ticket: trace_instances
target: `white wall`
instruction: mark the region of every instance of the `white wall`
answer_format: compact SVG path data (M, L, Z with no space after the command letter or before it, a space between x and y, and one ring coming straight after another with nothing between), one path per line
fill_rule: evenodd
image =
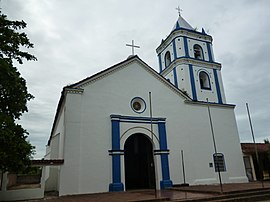
M80 177L81 175L80 166L83 166L82 162L84 156L81 153L81 127L82 129L81 122L81 114L83 113L81 110L81 104L82 98L81 100L82 94L74 94L70 93L66 98L65 119L65 123L64 146L64 164L60 168L59 195L68 194L73 194L80 193ZM89 148L89 146L85 148Z
M176 47L177 57L184 57L185 55L184 41L183 37L176 37L175 40Z
M170 155L170 166L172 178L174 183L178 184L183 182L180 151L183 150L184 154L185 166L187 183L194 184L201 184L218 183L217 173L214 172L214 167L210 168L208 163L213 163L213 159L214 149L208 114L206 106L186 105L185 109L178 113L185 114L184 118L180 117L173 119L170 123L168 119L168 133L171 135L168 142L172 151ZM241 153L239 139L236 125L234 117L233 109L213 107L211 107L211 111L214 127L214 131L217 147L217 151L223 153L225 157L225 162L227 170L225 173L222 173L222 179L224 183L235 182L242 182L246 181L246 178L243 165L243 161L241 157ZM178 128L178 133L175 133L171 124Z
M184 99L158 79L154 77L137 63L132 63L127 67L113 73L84 87L84 94L68 94L66 100L66 126L64 142L64 155L65 163L61 166L60 183L60 195L84 193L106 192L112 180L111 167L111 157L108 152L111 148L111 125L110 114L116 114L130 116L145 117L149 117L149 110L148 93L152 91L153 117L161 117L166 118L168 149L170 149L169 161L171 178L174 183L183 183L180 156L180 149L184 150L187 175L187 182L191 184L206 183L217 183L217 176L213 168L209 168L209 162L213 162L212 156L214 152L209 123L207 115L207 107L199 105L192 105L184 103ZM225 155L227 171L223 176L225 182L242 182L246 180L240 148L239 139L234 116L233 109L215 107L212 111L215 123L215 130L218 150ZM130 106L130 101L135 97L141 97L146 101L147 109L142 114L138 114L133 111ZM137 126L134 124L121 124L121 134L129 128ZM156 159L158 170L159 179L161 179L160 162ZM121 148L123 150L124 140L121 140ZM123 172L123 157L121 157L122 169ZM122 182L124 182L123 175L122 171ZM139 125L143 127L150 127L141 125Z
M64 108L62 108L59 113L59 117L56 121L56 125L53 132L53 135L51 136L50 145L47 145L45 159L63 159L63 151L64 131L65 131L64 127L64 123L65 113ZM59 177L60 167L58 166L46 166L45 169L45 191L59 191Z

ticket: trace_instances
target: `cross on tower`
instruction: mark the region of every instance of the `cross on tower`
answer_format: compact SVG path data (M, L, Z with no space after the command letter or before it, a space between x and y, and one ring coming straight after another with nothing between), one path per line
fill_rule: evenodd
M132 55L134 55L134 48L140 48L140 46L134 45L134 40L132 40L132 44L126 44L126 46L128 46L132 47Z
M183 11L179 6L175 9L178 11L179 15L180 17L181 15L181 11Z

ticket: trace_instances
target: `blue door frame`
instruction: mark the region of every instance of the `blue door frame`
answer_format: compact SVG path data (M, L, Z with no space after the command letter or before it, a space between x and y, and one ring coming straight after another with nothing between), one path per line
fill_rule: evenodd
M121 155L124 155L124 150L120 150L120 122L137 123L151 124L151 119L148 117L135 117L116 115L111 115L111 122L112 128L111 132L112 142L112 149L108 151L112 158L112 183L109 184L109 191L111 192L120 191L124 191L124 185L121 180ZM169 163L168 159L169 151L167 147L167 143L166 126L165 118L152 118L152 124L157 124L158 126L160 149L154 151L154 155L160 155L162 172L162 179L160 182L160 188L163 189L170 187L172 187L172 181L170 180Z

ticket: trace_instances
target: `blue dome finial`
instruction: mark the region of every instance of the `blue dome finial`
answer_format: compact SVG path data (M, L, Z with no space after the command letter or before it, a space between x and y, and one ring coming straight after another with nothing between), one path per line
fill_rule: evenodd
M207 33L205 31L203 27L202 29L202 33L205 34Z

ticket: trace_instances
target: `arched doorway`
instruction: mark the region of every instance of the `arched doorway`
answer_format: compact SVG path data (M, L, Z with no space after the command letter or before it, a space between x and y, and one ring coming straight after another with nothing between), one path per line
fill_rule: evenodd
M124 147L125 170L125 183L126 189L143 189L154 188L154 171L153 150L151 141L143 134L132 134L126 141Z

